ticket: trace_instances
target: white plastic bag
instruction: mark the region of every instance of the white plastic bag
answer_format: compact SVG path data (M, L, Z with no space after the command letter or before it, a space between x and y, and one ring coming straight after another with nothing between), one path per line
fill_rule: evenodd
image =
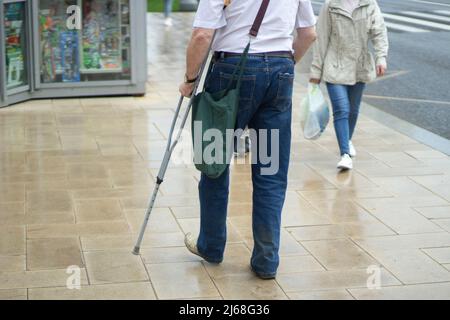
M319 85L310 83L308 87L308 94L306 98L302 101L301 105L301 109L300 120L303 131L304 137L310 140L314 140L319 138L325 130L329 122L330 118L330 114L328 105L321 90Z

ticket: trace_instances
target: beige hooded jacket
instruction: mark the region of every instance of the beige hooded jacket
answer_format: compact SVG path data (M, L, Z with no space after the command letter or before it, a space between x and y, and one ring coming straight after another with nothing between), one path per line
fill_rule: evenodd
M311 71L311 78L318 79L334 84L353 85L358 82L370 82L376 78L376 65L386 65L389 45L387 31L381 11L376 0L362 0L352 14L345 10L341 0L328 0L324 5L320 14L317 26L318 37L314 45L313 61ZM369 49L370 40L374 48L375 60Z

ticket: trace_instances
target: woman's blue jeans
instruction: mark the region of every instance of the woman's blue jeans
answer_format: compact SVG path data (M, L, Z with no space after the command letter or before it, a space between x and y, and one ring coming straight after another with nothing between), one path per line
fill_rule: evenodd
M170 16L172 9L173 4L173 0L164 0L164 14L165 18L171 17Z
M237 129L243 129L247 126L255 130L259 144L261 131L266 129L267 135L266 141L268 153L273 155L276 146L271 144L273 130L277 130L280 138L275 141L278 145L278 170L272 174L268 175L262 174L261 169L272 166L259 158L252 165L253 199L252 222L254 246L251 261L251 265L254 271L263 276L275 276L279 265L279 254L281 222L281 215L286 193L291 141L292 99L294 72L294 64L292 59L275 57L250 55L247 64L242 83L239 108L237 119ZM215 180L202 175L199 185L199 194L201 210L201 221L200 232L197 244L199 252L210 262L220 263L223 259L227 235L226 222L230 180L228 168L224 174ZM239 61L240 57L227 57L216 62L210 73L206 82L206 91L213 93L226 89L235 66ZM252 140L252 154L258 154L254 148L258 145Z
M341 155L348 154L350 153L349 148L349 142L352 139L357 122L362 98L363 92L365 88L365 83L360 82L353 85L343 85L327 83L327 87L330 99L333 107L334 125Z

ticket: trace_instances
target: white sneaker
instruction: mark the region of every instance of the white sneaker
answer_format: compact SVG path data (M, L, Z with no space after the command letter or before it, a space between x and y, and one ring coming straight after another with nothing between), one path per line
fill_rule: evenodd
M352 142L353 141L349 141L349 153L350 157L354 158L355 156L356 158L357 153L355 148Z
M348 154L344 154L346 155L343 155L340 161L337 166L338 169L343 170L348 170L353 169L353 162L351 158Z
M234 156L237 157L245 157L246 154L250 153L251 149L251 141L248 135L244 137L240 138L240 141L238 141L237 146L235 146Z
M173 22L172 18L166 18L164 22L165 25L169 27L172 26L173 26Z

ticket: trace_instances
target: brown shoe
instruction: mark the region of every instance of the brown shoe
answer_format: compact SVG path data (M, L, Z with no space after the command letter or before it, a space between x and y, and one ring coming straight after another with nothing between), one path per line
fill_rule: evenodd
M250 267L251 271L259 278L263 280L272 280L276 278L276 274L261 274L255 271L253 267L251 265Z

